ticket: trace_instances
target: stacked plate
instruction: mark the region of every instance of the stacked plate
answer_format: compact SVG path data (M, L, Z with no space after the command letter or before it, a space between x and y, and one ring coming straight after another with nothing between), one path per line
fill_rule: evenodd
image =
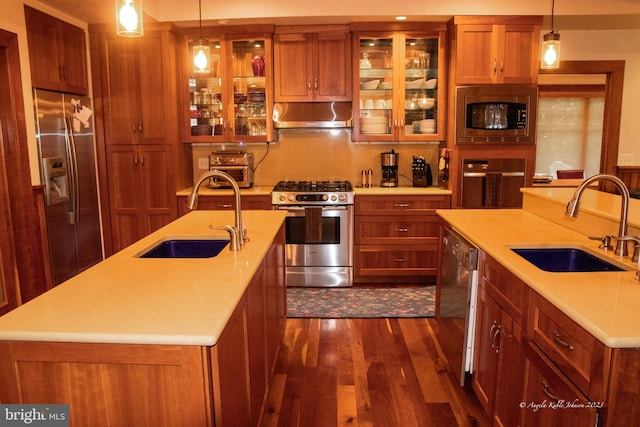
M360 118L360 132L364 134L382 134L387 133L387 125L388 121L386 117L382 116L374 116L372 117L364 117Z
M419 121L419 130L421 134L434 134L435 132L435 125L436 127L435 119L425 119Z

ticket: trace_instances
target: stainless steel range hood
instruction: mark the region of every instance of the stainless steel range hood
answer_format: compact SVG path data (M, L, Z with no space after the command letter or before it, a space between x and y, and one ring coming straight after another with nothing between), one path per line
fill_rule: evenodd
M279 128L328 128L328 129L352 127L352 107L351 102L292 102L288 103L274 103L273 118L274 127Z

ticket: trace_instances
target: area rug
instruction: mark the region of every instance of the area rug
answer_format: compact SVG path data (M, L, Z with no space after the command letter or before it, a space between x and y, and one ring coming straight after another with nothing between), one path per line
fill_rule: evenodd
M356 287L344 288L303 288L293 287L287 288L287 316L294 318L312 317L321 318L368 318L391 317L397 318L404 317L433 317L435 310L435 285L426 287L390 288L379 287L373 288Z

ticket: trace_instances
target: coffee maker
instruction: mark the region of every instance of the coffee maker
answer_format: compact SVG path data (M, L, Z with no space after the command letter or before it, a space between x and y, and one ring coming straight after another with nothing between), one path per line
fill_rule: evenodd
M382 174L381 183L381 187L396 187L398 184L398 155L392 148L391 152L385 152L381 153Z

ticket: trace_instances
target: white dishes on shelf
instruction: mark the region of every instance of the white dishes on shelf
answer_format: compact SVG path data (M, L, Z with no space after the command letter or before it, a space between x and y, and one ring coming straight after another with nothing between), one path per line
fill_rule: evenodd
M387 133L387 125L388 119L384 116L374 116L370 117L360 117L360 132L364 134L382 134Z
M407 81L405 84L406 89L418 89L422 88L424 83L425 83L425 78L411 81Z
M360 83L360 88L365 90L376 89L380 83L380 80L376 79L377 80L373 80L366 82L364 82Z
M419 108L424 109L430 109L434 107L435 103L435 98L421 98L418 102L418 104Z
M436 133L435 130L436 122L435 124L435 119L423 119L425 120L420 120L419 123L418 127L421 134L432 134Z
M437 85L437 79L429 79L424 83L423 88L428 89L435 89Z

